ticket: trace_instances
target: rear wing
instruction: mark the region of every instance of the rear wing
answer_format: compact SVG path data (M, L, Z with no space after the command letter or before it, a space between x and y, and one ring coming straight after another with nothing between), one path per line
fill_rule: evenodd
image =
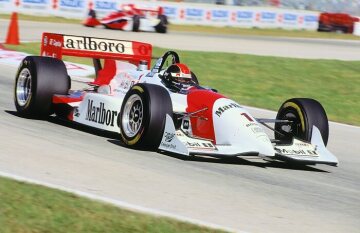
M125 11L135 11L134 14L146 15L146 13L150 13L151 16L156 16L164 14L164 8L160 6L156 8L143 8L135 6L135 4L131 4L131 3L129 4L122 4L121 9Z
M87 57L95 59L102 59L125 60L137 65L143 60L147 61L148 67L149 69L150 67L152 52L152 45L145 43L133 41L119 40L80 36L58 34L50 33L43 33L41 47L41 56L47 56L62 59L62 56L66 56Z

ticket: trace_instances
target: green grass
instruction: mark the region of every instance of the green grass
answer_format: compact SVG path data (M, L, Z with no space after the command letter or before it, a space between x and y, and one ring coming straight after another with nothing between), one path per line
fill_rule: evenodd
M355 40L360 40L360 37L351 34L331 33L313 31L299 30L268 29L250 28L224 27L201 26L199 25L183 25L169 24L169 31L188 32L206 33L215 34L242 35L253 36L270 36L283 37L306 38L338 39ZM34 16L30 15L18 14L19 20L24 20L42 22L69 23L76 24L80 24L82 20L63 18L64 17L44 16ZM0 18L5 19L9 19L10 15L8 14L0 14Z
M4 178L0 178L0 233L11 233L50 232L54 233L59 232L82 232L87 233L104 232L109 233L114 232L124 232L128 233L135 232L161 233L174 232L188 232L192 233L219 232L224 232L194 225L162 217L156 217L151 215L141 214L115 207L111 205L86 199L72 194L43 187L15 181Z
M241 104L264 108L276 111L284 100L294 97L306 97L316 99L322 103L327 113L330 120L345 123L356 125L360 125L360 61L318 60L286 58L209 52L178 51L182 62L186 63L197 75L201 85L208 86L218 89L222 93L232 98ZM40 43L31 43L18 46L7 46L10 48L31 53L39 54ZM167 50L158 48L154 48L154 56L159 57ZM76 62L91 64L90 59L76 58ZM65 58L71 61L72 57Z

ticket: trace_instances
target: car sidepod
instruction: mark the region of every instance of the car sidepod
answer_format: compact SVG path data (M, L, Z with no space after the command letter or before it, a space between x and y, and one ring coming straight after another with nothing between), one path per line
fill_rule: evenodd
M188 114L197 113L188 118L183 118L182 125L179 129L175 130L173 119L167 117L163 139L158 149L186 155L192 154L223 155L234 156L250 154L257 154L261 156L272 157L276 154L269 138L265 133L257 121L243 108L235 102L217 93L205 90L202 90L193 92L188 95L188 106L187 110Z
M79 105L73 112L73 121L90 126L96 128L108 131L119 133L120 131L117 121L123 100L122 98L115 98L109 95L103 95L96 93L87 93L84 98Z
M221 98L216 100L213 106L213 121L216 143L218 149L228 153L225 154L239 154L256 153L262 156L271 157L275 155L275 152L269 138L260 125L250 114L247 110L242 107L237 103L227 98Z

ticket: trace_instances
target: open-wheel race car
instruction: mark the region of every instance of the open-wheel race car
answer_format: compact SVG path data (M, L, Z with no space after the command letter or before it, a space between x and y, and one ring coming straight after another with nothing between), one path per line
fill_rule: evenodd
M58 117L102 130L119 133L122 140L129 148L145 148L151 150L169 152L187 156L192 155L206 155L218 157L256 155L262 158L295 162L306 164L319 164L338 165L338 159L326 149L329 133L328 119L324 110L320 103L313 99L301 98L289 99L282 104L275 119L255 118L241 105L212 89L200 86L196 76L180 59L176 52L168 51L151 67L152 45L139 42L43 33L41 56L28 56L21 63L16 75L15 88L15 105L19 114L27 117L42 118L54 114ZM79 90L70 90L71 81L62 59L63 55L93 58L96 76L93 81L88 83L86 88ZM262 127L268 127L275 132L271 140Z
M101 25L108 29L139 32L138 31L150 32L167 33L168 20L166 15L164 15L164 11L162 7L158 7L157 9L149 8L141 8L137 7L133 4L124 4L121 10L113 12L98 20L96 14L95 10L91 9L89 12L87 19L83 23L83 25L89 27L95 27Z

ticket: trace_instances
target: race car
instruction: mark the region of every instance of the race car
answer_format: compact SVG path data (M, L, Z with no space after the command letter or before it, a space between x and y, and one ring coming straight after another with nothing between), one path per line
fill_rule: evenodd
M124 4L121 10L111 13L99 20L96 17L96 13L92 8L89 12L87 19L83 23L84 26L91 27L95 27L101 25L108 29L122 30L127 31L132 31L136 32L140 31L151 32L166 33L168 24L167 16L164 15L164 11L162 7L158 7L157 9L147 8L139 8L132 4Z
M27 56L21 63L15 78L15 105L19 115L36 118L43 118L53 114L57 117L101 130L118 133L124 144L131 148L143 148L155 151L162 151L187 156L204 155L218 157L242 156L255 155L267 160L279 160L310 164L326 164L336 166L338 162L337 158L326 149L329 133L328 120L324 109L318 101L305 98L295 98L285 101L281 106L275 119L256 118L237 102L219 93L214 89L201 86L196 76L185 63L181 63L179 55L173 51L168 51L151 66L152 48L150 44L133 41L117 40L79 36L44 33L42 40L41 56ZM93 58L96 78L86 83L86 88L78 90L71 90L71 81L62 59L63 55ZM265 133L264 126L276 132L271 138Z
M318 31L321 32L336 32L349 33L353 33L354 29L354 26L356 22L360 22L360 20L358 17L354 17L348 14L342 13L332 13L324 12L320 14L319 19Z

